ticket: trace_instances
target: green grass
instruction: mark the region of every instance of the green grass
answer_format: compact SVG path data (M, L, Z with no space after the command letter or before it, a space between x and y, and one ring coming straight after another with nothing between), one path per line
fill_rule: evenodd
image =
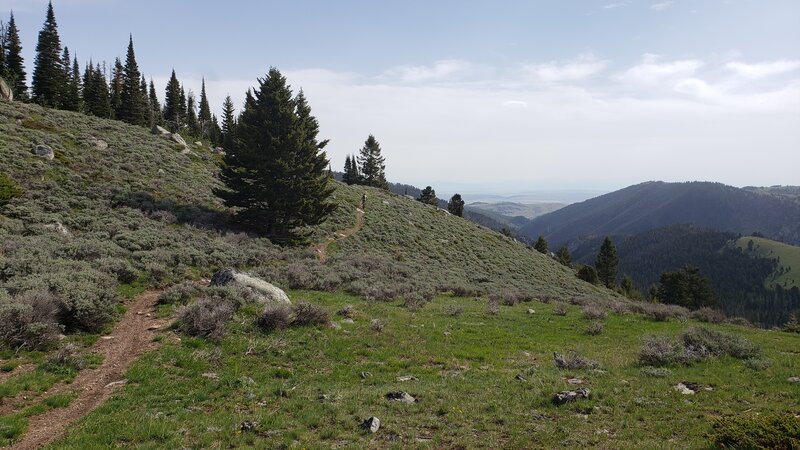
M760 346L772 364L762 372L749 369L743 361L725 357L672 369L663 377L648 377L636 363L642 338L650 334L675 335L693 324L678 321L652 322L638 316L609 314L602 333L594 337L583 333L588 323L577 306L569 306L566 317L552 314L552 305L533 302L500 308L498 315L487 314L485 301L439 296L418 313L411 312L396 302L366 302L352 296L301 291L290 293L294 299L305 298L334 312L351 303L356 309L354 325L333 316L340 328L294 328L266 335L255 327L256 306L245 306L230 323L230 333L218 342L201 339L165 340L160 350L148 354L130 368L124 390L77 424L54 448L98 448L116 446L215 448L225 447L298 448L538 448L599 446L613 448L709 448L708 435L716 418L743 412L799 412L800 392L785 380L800 373L800 337L726 325L711 327L745 337ZM549 401L554 392L570 388L566 377L581 376L592 393L591 399L558 407ZM587 370L557 370L551 353L572 350L598 361L602 372ZM694 381L714 389L685 397L671 387L683 381ZM383 396L392 390L405 390L420 401L413 405L390 404ZM357 424L372 414L381 418L382 428L375 436L362 433ZM369 328L374 317L386 323L382 333ZM259 422L254 431L240 431L243 421ZM399 382L396 377L414 374L420 381ZM465 312L452 317L453 304L463 307ZM362 378L360 372L370 372L372 377ZM515 379L521 373L527 381ZM390 440L395 433L401 441Z
M28 418L41 414L53 409L67 407L75 397L71 394L57 394L43 399L41 403L28 407L18 413L0 416L0 446L5 446L11 444L21 436L28 429Z
M794 246L763 238L755 237L743 237L738 240L736 246L747 252L750 246L749 242L753 241L752 250L757 256L779 260L777 271L773 275L767 282L767 288L773 288L778 285L787 290L796 287L800 288L800 247Z

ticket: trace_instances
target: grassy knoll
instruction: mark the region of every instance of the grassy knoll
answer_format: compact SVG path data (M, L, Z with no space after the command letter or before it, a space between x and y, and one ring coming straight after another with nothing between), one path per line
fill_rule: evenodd
M794 287L800 288L800 247L794 246L763 238L746 236L738 239L736 245L745 251L751 251L761 257L778 259L779 263L776 271L768 281L767 287L772 288L778 285L788 290ZM754 242L750 247L750 241Z
M531 302L501 307L496 315L488 312L486 301L440 296L416 313L395 302L369 302L344 294L297 291L289 294L322 305L333 314L348 304L354 306L354 324L334 314L337 327L307 327L264 333L255 326L257 306L241 308L230 324L229 333L220 340L166 337L162 348L147 355L129 370L128 383L120 393L76 425L65 439L50 448L101 448L136 445L145 448L210 448L233 447L288 448L539 448L600 446L614 448L706 448L714 420L741 413L799 412L800 392L786 378L800 374L800 336L727 325L702 325L745 337L763 349L762 359L769 362L759 369L731 357L712 358L689 366L672 367L655 377L638 367L638 354L644 335L674 335L698 323L674 320L655 322L638 315L609 313L600 335L586 334L588 323L578 306L568 306L565 317L553 313L554 304ZM565 382L570 376L583 378L592 398L556 407L549 401L554 392L576 387ZM551 354L572 350L597 361L599 370L558 370ZM406 390L419 401L410 405L391 403L383 397L394 390ZM358 422L374 414L384 424L375 435L360 431ZM700 383L703 388L695 395L681 395L671 386L685 381ZM397 381L403 375L414 375L419 381ZM379 319L385 327L377 332L372 319Z

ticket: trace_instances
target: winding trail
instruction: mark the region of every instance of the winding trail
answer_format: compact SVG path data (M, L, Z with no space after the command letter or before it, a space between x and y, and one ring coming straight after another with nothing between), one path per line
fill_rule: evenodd
M349 237L361 230L364 224L364 211L360 208L356 208L356 221L355 226L336 233L334 236L327 239L321 243L315 246L315 251L320 261L325 262L328 258L328 248L332 243Z
M10 449L33 449L42 447L54 441L63 435L67 427L99 406L111 396L116 388L125 384L124 375L130 365L146 351L156 348L159 344L153 340L154 334L169 325L172 319L155 319L155 307L160 291L149 291L140 295L127 305L128 309L111 334L100 338L88 351L105 357L98 368L82 370L71 384L61 384L48 391L47 395L69 392L74 392L76 396L68 407L53 409L30 418L28 430Z

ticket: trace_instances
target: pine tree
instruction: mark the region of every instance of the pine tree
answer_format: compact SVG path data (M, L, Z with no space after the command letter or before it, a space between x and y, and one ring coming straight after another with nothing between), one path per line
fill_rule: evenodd
M9 86L13 91L15 99L23 101L27 101L28 97L28 88L26 82L27 75L24 69L24 60L22 56L22 49L18 31L13 13L12 11L5 33L5 60L6 74L5 78Z
M198 122L201 137L205 138L209 138L211 133L212 128L211 113L206 91L204 77L202 81L200 99L199 105Z
M33 101L43 106L55 108L61 105L61 96L65 82L64 77L64 69L61 57L61 44L51 1L48 5L46 20L42 29L39 33L35 58L32 87Z
M109 90L110 92L110 105L114 119L121 120L123 115L122 104L122 94L124 87L124 68L119 58L116 58L114 66L112 69L112 73Z
M229 150L234 147L235 131L236 123L234 106L230 95L227 95L223 104L222 127L221 125L222 140L221 144L224 149Z
M179 111L178 111L180 118L180 123L182 124L182 128L186 128L188 119L187 114L187 108L188 106L187 101L187 97L186 92L182 84L180 88L179 107Z
M145 108L144 117L145 115L145 124L150 128L154 125L155 119L154 112L150 102L150 98L148 94L148 87L147 82L143 74L140 81L140 94L143 100L143 104Z
M605 237L597 257L595 264L599 280L608 288L613 288L616 284L616 279L618 271L619 261L615 247L609 237Z
M213 146L217 147L222 145L222 130L218 119L216 115L212 113L211 125L209 133L209 138Z
M347 184L350 185L354 184L352 176L353 172L353 166L350 157L350 155L346 155L343 171L343 177L342 181Z
M83 80L83 86L82 95L84 111L88 114L104 118L109 118L111 114L108 85L99 65L99 62L95 68L91 60L85 69Z
M422 190L420 196L417 200L423 203L433 205L435 206L438 205L438 200L435 191L431 186L427 186L426 188Z
M181 128L183 124L182 117L182 113L180 112L181 98L181 87L173 68L171 76L166 88L164 110L163 114L164 120L169 130L173 132L178 132Z
M464 207L465 203L462 198L460 194L456 193L451 198L448 203L448 210L451 214L459 217L463 216Z
M65 46L63 54L63 62L65 71L64 75L65 83L60 108L64 110L73 111L81 111L81 80L76 56L71 62L68 48Z
M158 99L153 80L151 78L149 85L149 100L148 102L152 112L152 121L151 126L154 125L163 126L164 122L161 105Z
M710 306L717 304L717 300L709 280L701 274L698 268L688 265L675 272L665 272L660 275L660 285L657 292L658 299L663 303L674 304L694 309Z
M626 275L622 279L620 283L620 288L623 294L628 298L633 300L637 300L641 299L641 294L636 287L633 280L631 276Z
M562 246L556 253L556 258L559 263L563 265L568 267L572 267L572 262L570 252L566 246Z
M146 97L141 88L141 79L142 77L137 64L131 34L129 41L125 65L123 69L120 111L118 119L134 125L147 125L147 110L145 101Z
M548 252L548 246L547 242L544 237L540 235L534 245L534 249L539 252L543 254L547 254Z
M6 52L7 28L4 22L0 19L0 77L4 80L9 79L6 61Z
M381 155L381 151L379 143L371 133L360 151L360 155L358 160L362 183L368 186L376 187L384 189L388 189L388 184L385 175L385 159Z
M195 98L193 92L189 91L187 98L186 119L187 133L194 137L200 137L200 128L196 112L196 103Z
M247 90L245 105L236 127L236 144L226 154L220 176L227 189L216 191L228 207L237 208L236 217L243 224L263 232L275 242L283 244L296 242L304 237L298 230L299 227L321 223L335 206L327 201L334 188L329 184L325 169L328 163L323 148L328 141L317 141L318 126L302 94L292 99L292 92L285 79L276 68L271 68L266 77L258 80L258 88L254 91Z

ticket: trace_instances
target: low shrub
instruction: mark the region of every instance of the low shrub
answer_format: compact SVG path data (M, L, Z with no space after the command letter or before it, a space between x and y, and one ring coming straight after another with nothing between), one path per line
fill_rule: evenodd
M13 199L21 196L24 192L22 188L12 179L4 173L0 173L0 209L7 204Z
M81 353L79 348L73 344L66 344L55 352L51 353L42 364L41 368L46 371L53 373L66 373L79 371L86 367L87 363L86 359Z
M675 340L665 336L649 336L645 338L639 354L639 361L640 365L657 367L687 364L691 362L684 348Z
M464 306L457 304L447 304L449 305L445 305L444 310L445 314L450 315L448 316L456 317L462 314L465 310Z
M562 355L554 351L554 361L557 368L566 370L570 370L593 369L598 367L598 362L590 359L573 351L566 355Z
M677 339L671 339L665 336L650 336L645 338L644 343L640 351L639 359L640 365L651 366L687 365L711 357L729 356L744 360L756 358L760 355L760 350L756 345L744 338L731 334L703 328L690 328L679 335Z
M750 369L756 371L762 371L768 369L771 365L771 361L767 359L757 358L749 358L744 361L744 365Z
M44 349L50 347L57 341L62 329L57 320L59 311L59 301L51 293L44 291L28 291L19 295L13 300L7 297L0 300L0 343L11 348Z
M586 305L583 309L583 318L590 320L598 320L603 319L607 317L607 313L601 306L597 305Z
M264 310L258 320L258 326L263 330L267 332L278 330L285 329L292 325L293 319L292 309L289 305L282 303L270 303L265 306Z
M235 307L233 303L218 296L202 297L192 304L181 308L178 313L178 329L188 335L215 338L221 337L225 331L225 324L233 315L235 311Z
M663 378L671 376L673 372L669 368L663 367L658 367L647 366L640 368L643 375L656 378Z
M558 302L554 304L553 311L554 314L560 316L566 316L568 311L567 305L562 302Z
M604 325L602 321L597 320L592 322L587 326L586 330L586 334L594 336L594 335L598 335L602 333L604 329Z
M337 314L343 317L352 319L355 315L355 308L351 305L346 305L346 306L337 312Z
M102 272L113 275L120 283L130 283L134 281L139 277L139 273L131 263L124 259L111 257L97 259L94 264L97 269Z
M707 307L703 307L690 313L690 317L701 322L717 324L722 323L726 320L725 314L720 311Z
M370 329L374 331L379 333L382 332L385 327L385 326L384 322L379 319L373 319L370 324Z
M498 299L494 298L489 298L487 302L487 313L491 315L495 315L499 313L500 307L500 303Z
M768 413L764 414L746 414L734 416L724 416L716 421L712 426L711 440L717 448L757 449L783 449L787 450L800 448L800 418L790 413Z
M163 305L176 304L185 304L202 293L202 288L193 282L184 282L173 286L161 293L158 298L158 303Z
M297 326L316 325L326 325L330 323L330 315L326 309L308 302L303 301L299 301L291 307L294 314L294 319L292 324Z

